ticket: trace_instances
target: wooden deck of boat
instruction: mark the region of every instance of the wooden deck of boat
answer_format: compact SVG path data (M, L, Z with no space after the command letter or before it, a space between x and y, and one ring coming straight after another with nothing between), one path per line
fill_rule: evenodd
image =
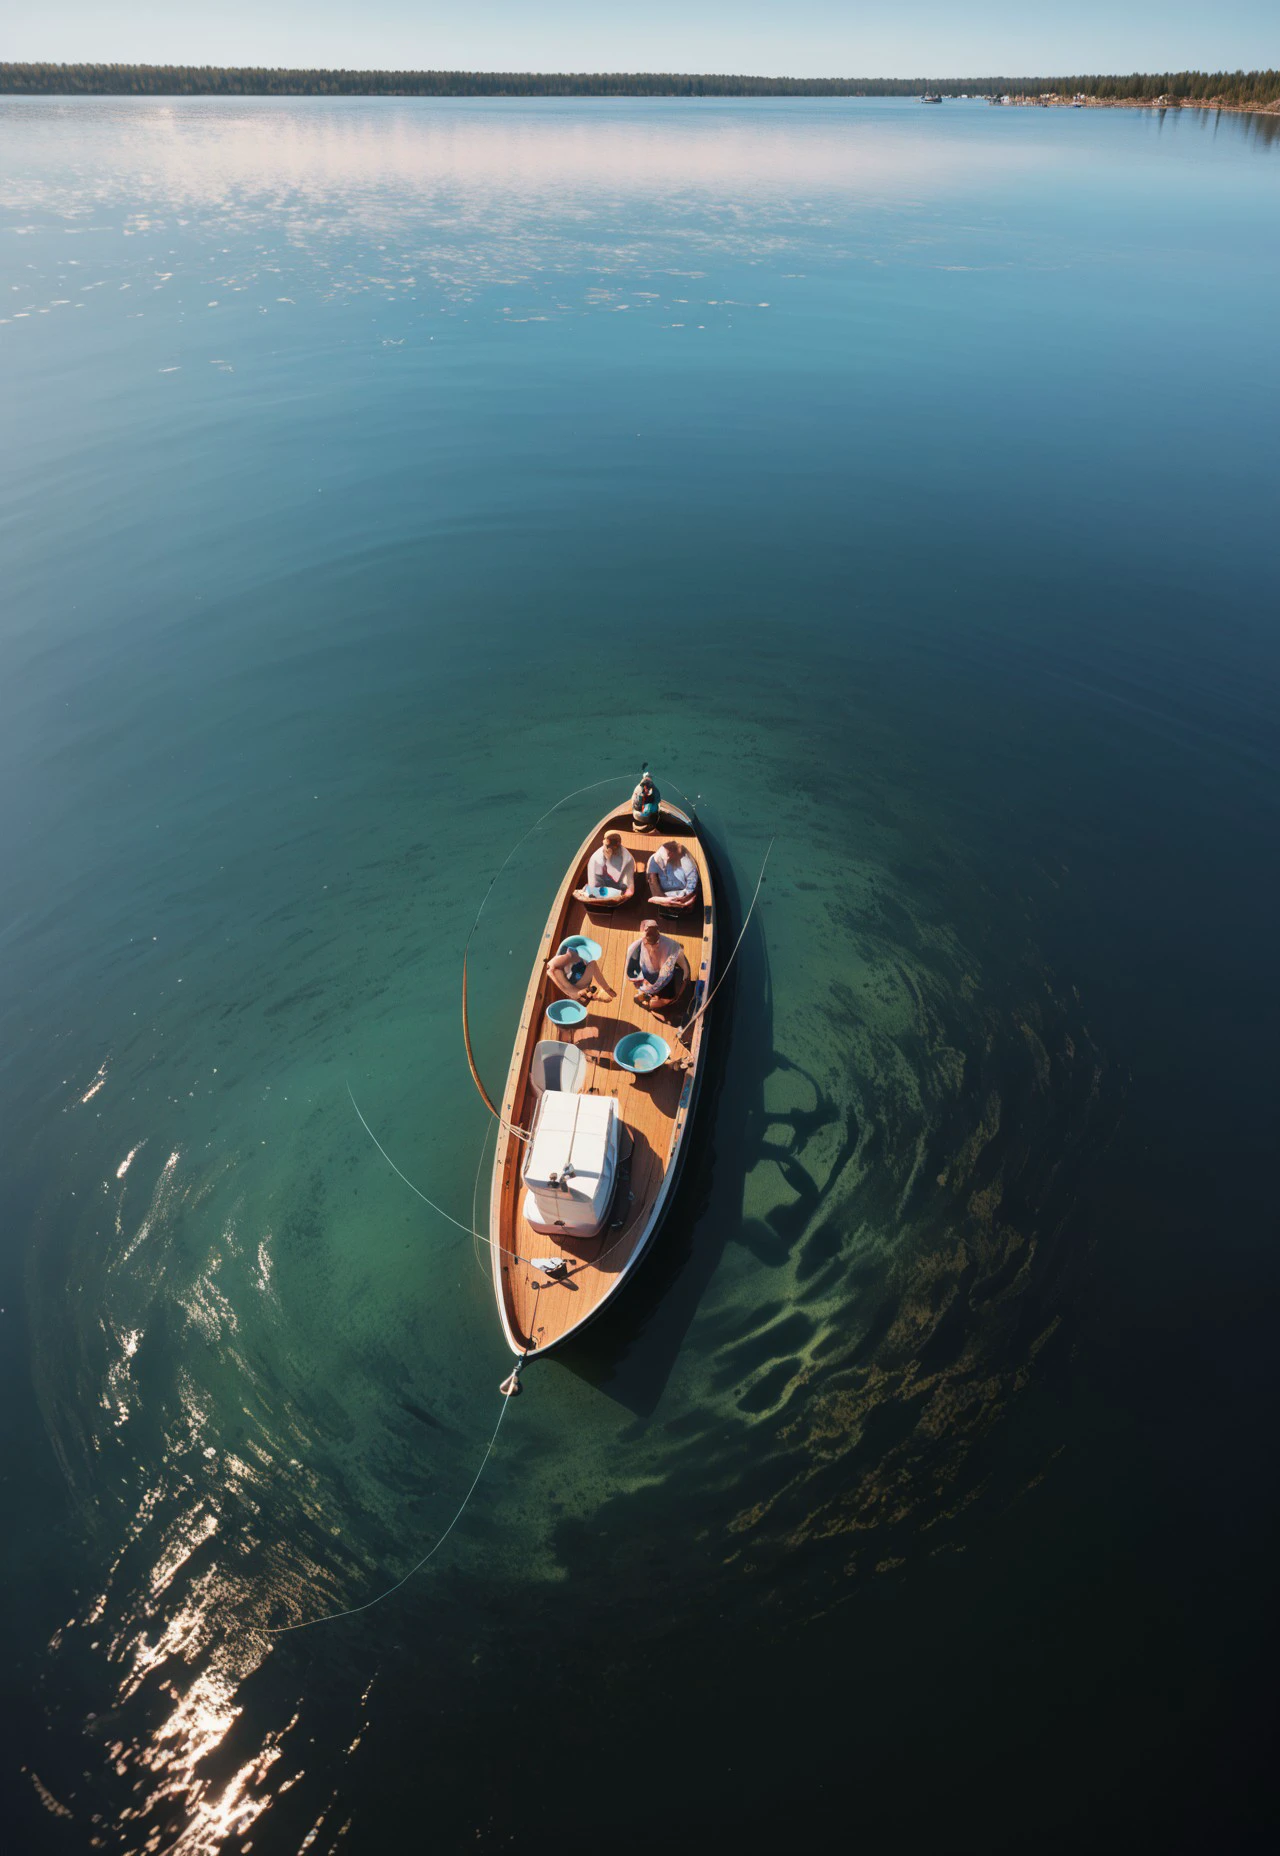
M625 969L626 948L638 937L642 920L654 915L664 934L679 942L687 955L694 986L701 979L705 998L713 954L714 902L710 872L696 830L683 815L664 807L660 829L645 834L635 831L627 808L602 820L571 867L553 907L523 1009L513 1062L502 1104L503 1119L525 1130L531 1126L537 1102L528 1080L533 1049L544 1037L579 1043L590 1061L585 1092L617 1097L620 1117L634 1143L614 1204L613 1219L596 1238L535 1232L522 1218L524 1145L500 1129L493 1179L490 1230L497 1244L494 1256L495 1280L512 1344L532 1355L554 1346L592 1317L608 1298L648 1240L658 1198L688 1121L706 1017L697 1020L687 1053L675 1034L693 1009L693 991L688 989L670 1024L635 1004ZM544 974L545 962L567 935L587 934L603 947L599 966L617 998L593 1000L584 1023L558 1031L545 1017L546 1004L561 996ZM609 828L617 829L637 862L636 896L620 909L596 910L574 899L571 890L584 884L587 858ZM683 919L660 914L648 899L644 870L649 856L669 837L685 845L700 870L699 904ZM672 1060L648 1076L634 1076L610 1059L621 1036L636 1030L658 1031L672 1047ZM554 1281L528 1261L560 1255L569 1263L569 1275Z

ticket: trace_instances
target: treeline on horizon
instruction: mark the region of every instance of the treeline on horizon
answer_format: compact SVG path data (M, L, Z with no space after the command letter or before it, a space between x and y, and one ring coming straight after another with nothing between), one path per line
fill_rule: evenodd
M1280 71L1193 72L1015 78L803 79L723 75L635 74L553 74L428 71L366 71L115 64L69 64L0 62L0 94L39 94L343 96L370 95L462 97L565 96L748 97L789 96L832 97L913 96L925 91L976 96L1086 95L1102 101L1204 101L1239 107L1266 108L1280 105Z

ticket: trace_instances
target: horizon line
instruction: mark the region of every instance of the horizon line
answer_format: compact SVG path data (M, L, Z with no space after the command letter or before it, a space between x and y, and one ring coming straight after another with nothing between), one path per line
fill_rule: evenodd
M266 75L287 73L311 76L510 78L549 80L617 79L779 83L900 83L924 81L923 73L811 74L710 71L694 72L667 70L518 70L511 67L378 66L251 64L181 61L150 62L136 59L25 59L0 59L0 73L34 69L70 71L131 70L154 72L217 71ZM1178 76L1216 76L1255 77L1280 75L1276 67L1198 67L1077 72L1070 75L1090 77L1093 81ZM964 82L1037 82L1051 73L1008 73L989 72L943 78L934 74L929 81Z

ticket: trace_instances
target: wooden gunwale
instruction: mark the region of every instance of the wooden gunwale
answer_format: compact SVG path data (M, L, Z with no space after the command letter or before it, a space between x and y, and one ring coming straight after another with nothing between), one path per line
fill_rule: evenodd
M689 1144L688 1131L696 1104L710 1011L698 1017L682 1044L677 1032L709 995L714 966L716 915L711 872L695 821L677 807L664 805L657 831L636 833L627 804L609 811L582 841L551 906L526 992L506 1083L491 1182L489 1228L495 1296L505 1337L516 1356L529 1359L550 1351L592 1321L612 1300L657 1236ZM533 1048L543 1037L579 1042L590 1059L586 1091L617 1096L620 1114L635 1142L630 1162L630 1200L617 1202L625 1217L620 1229L607 1223L599 1237L584 1240L534 1233L521 1217L524 1145L512 1130L530 1128L536 1101L528 1077ZM692 917L676 921L657 914L663 931L684 945L694 984L669 1024L635 1006L623 971L626 946L638 935L640 921L655 911L647 898L644 864L666 837L685 844L698 867L702 890ZM545 963L566 934L587 933L602 945L601 967L619 996L615 1002L594 1001L583 1026L558 1034L543 1016L548 1000L560 996L545 977ZM618 829L637 862L637 896L619 911L595 912L572 896L585 879L586 860L608 828ZM657 1029L672 1047L672 1061L647 1077L633 1077L608 1059L620 1036L634 1029ZM527 1259L562 1255L570 1271L567 1280L551 1281Z

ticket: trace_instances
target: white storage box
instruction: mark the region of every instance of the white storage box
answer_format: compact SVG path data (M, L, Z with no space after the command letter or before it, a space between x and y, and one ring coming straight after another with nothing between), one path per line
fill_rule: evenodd
M526 1222L540 1233L582 1237L597 1235L608 1214L617 1168L619 1122L616 1098L548 1091L541 1096L523 1176L526 1189L522 1210Z

